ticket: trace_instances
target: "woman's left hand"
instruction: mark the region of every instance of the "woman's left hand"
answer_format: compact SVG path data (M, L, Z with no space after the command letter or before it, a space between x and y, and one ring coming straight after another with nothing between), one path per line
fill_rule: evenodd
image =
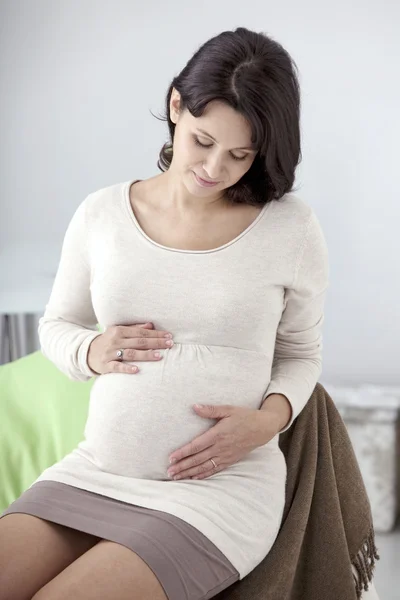
M275 415L267 413L265 411L229 405L194 405L194 409L198 415L208 419L218 419L218 423L186 445L170 454L170 463L175 457L176 461L168 470L167 474L174 479L203 479L220 471L239 461L254 449L267 443L279 432L280 426ZM211 457L216 464L216 469L211 461Z

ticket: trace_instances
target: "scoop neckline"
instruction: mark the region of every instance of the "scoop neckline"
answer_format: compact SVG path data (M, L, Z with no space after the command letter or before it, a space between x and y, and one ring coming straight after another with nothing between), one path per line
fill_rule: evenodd
M271 203L271 202L266 203L256 218L252 221L248 227L237 236L223 245L215 248L203 250L197 250L181 249L165 246L150 238L142 228L139 223L135 215L130 202L129 192L132 185L143 180L138 179L127 181L125 184L123 193L125 201L125 206L130 217L138 231L148 242L160 249L165 251L189 254L207 254L221 251L237 242L254 228L267 211Z

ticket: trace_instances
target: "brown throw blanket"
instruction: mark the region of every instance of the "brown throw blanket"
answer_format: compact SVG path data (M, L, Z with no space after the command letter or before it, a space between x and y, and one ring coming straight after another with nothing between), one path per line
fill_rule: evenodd
M289 429L279 436L279 445L285 456L288 469L285 507L280 531L271 550L264 560L242 580L236 582L215 597L219 600L355 600L360 598L363 590L367 590L372 577L376 559L380 558L377 553L370 504L355 454L344 423L332 399L323 386L318 382L305 407ZM354 574L352 565L358 576Z

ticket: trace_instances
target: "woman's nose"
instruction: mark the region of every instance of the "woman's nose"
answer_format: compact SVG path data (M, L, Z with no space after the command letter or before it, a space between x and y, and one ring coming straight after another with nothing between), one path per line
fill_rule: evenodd
M210 180L218 181L218 180L221 175L223 168L223 161L221 156L215 154L212 156L208 156L206 160L203 165L204 170L207 174Z

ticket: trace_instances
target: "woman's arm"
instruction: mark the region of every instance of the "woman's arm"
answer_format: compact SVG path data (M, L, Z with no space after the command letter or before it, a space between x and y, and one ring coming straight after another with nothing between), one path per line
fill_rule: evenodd
M322 327L324 320L324 306L327 289L329 285L329 262L327 245L316 214L312 211L298 258L293 284L285 290L285 307L277 331L270 383L263 397L262 411L278 414L283 423L288 410L287 401L291 406L291 414L286 424L280 432L286 431L304 407L313 392L322 371ZM276 398L277 394L282 398Z
M86 221L86 211L88 196L77 208L69 224L64 237L61 253L61 257L49 300L46 306L44 314L39 321L38 332L42 353L72 380L87 381L96 374L88 367L87 356L89 345L101 333L97 328L97 319L92 306L90 287L90 268L88 262L87 241L89 232Z
M282 394L273 394L268 395L268 403L266 398L260 408L261 414L268 414L267 418L270 419L272 415L276 417L277 426L276 427L277 432L282 432L292 420L292 416L293 412L291 404L287 397Z

